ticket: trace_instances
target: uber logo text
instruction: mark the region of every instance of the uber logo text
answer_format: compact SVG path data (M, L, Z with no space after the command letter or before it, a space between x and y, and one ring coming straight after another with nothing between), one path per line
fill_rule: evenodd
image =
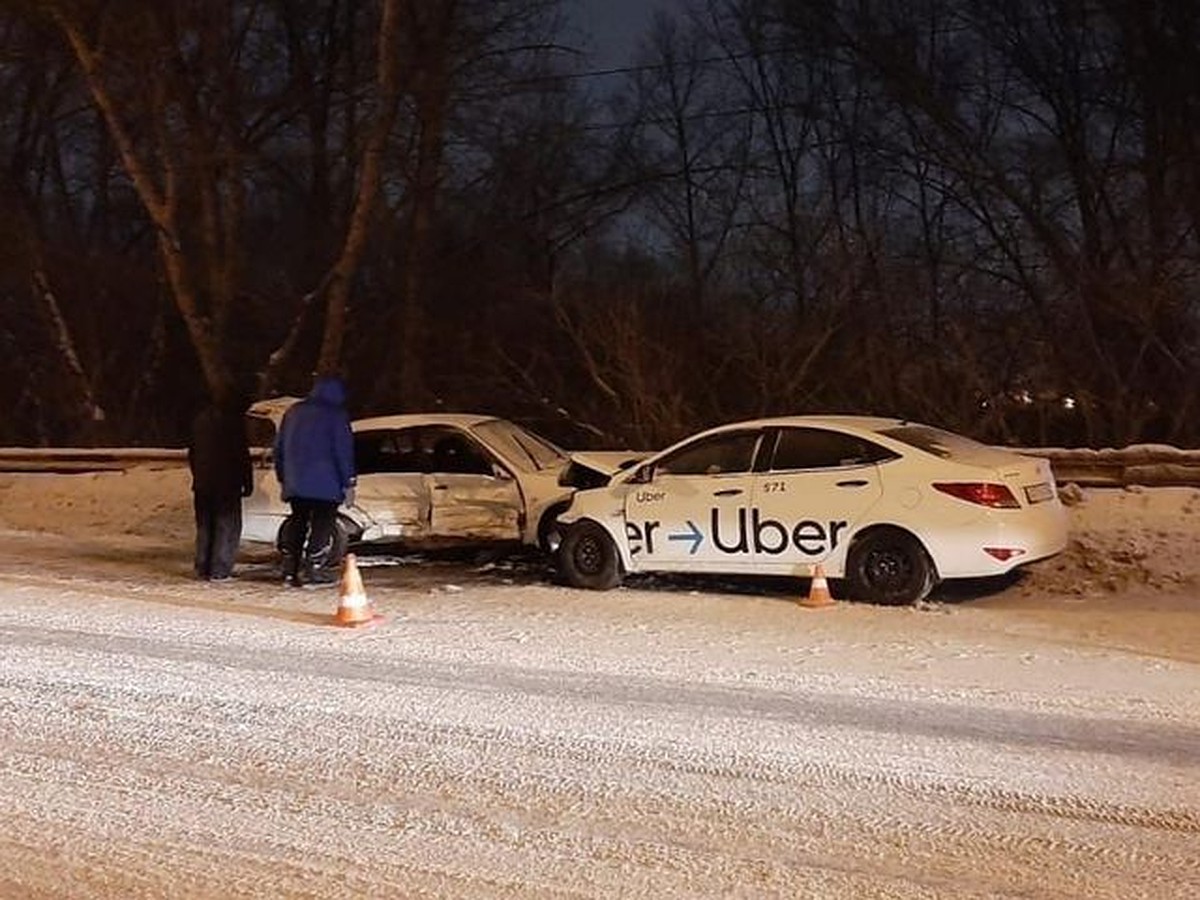
M752 551L757 554L780 555L792 548L807 556L826 555L838 546L840 534L849 526L846 520L831 520L825 523L812 519L804 519L789 525L778 520L762 517L758 508L751 508L747 521L747 508L739 507L736 512L736 524L725 523L723 530L720 508L711 507L708 534L716 551L727 554L746 554ZM705 541L705 534L691 519L679 526L679 530L665 533L666 547L662 545L662 521L648 520L640 523L626 521L626 533L632 554L644 552L652 556L656 551L656 535L660 541L658 549L663 550L677 543L690 543L688 555L696 554Z

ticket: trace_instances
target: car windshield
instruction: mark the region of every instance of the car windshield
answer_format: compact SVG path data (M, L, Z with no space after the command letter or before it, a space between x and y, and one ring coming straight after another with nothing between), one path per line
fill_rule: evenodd
M936 456L942 459L962 459L978 457L989 452L988 447L970 438L929 426L919 425L905 425L882 429L879 433Z
M547 440L507 420L493 419L473 427L474 432L486 443L512 463L536 470L549 469L565 465L568 459L565 453Z

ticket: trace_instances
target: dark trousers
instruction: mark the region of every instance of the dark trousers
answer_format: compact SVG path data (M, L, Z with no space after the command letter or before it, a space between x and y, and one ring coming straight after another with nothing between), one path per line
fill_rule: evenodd
M196 530L194 571L198 578L225 578L232 575L242 529L242 508L240 495L217 495L193 494Z
M285 530L281 544L283 559L283 574L292 577L297 576L302 560L306 574L327 564L333 548L337 513L339 504L335 501L325 501L294 498L289 501L292 512L292 519L289 527Z

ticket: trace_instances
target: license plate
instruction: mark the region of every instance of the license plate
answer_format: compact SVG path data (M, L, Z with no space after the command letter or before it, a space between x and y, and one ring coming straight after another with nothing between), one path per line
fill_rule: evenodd
M1038 484L1026 486L1024 492L1028 502L1034 504L1048 501L1054 497L1055 493L1053 486L1049 483L1042 482Z

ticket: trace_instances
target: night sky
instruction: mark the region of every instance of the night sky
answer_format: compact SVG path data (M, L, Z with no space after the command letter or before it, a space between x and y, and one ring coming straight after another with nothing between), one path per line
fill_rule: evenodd
M594 54L592 65L596 68L618 67L628 64L640 38L646 33L656 9L677 10L685 6L685 0L569 0L577 27L587 35Z

